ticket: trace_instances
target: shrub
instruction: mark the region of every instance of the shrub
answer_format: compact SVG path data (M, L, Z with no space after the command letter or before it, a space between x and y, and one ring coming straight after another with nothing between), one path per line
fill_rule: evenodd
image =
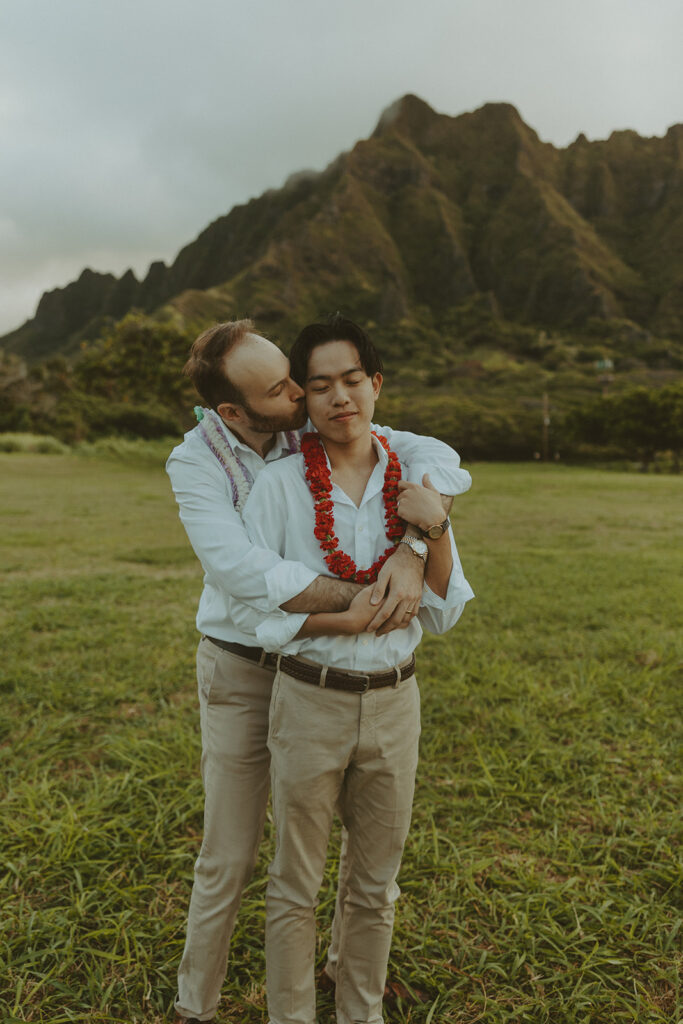
M66 454L70 449L55 437L48 435L38 435L30 433L14 433L9 432L0 434L0 452L38 453L43 454Z

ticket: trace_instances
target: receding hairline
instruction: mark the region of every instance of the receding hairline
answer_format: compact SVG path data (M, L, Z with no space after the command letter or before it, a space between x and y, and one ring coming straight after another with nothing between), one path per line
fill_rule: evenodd
M277 344L257 333L253 329L244 333L224 355L223 360L224 374L228 374L230 363L234 361L235 356L239 357L240 353L249 348L259 348L263 351L267 349L274 349L287 363L287 372L283 378L279 376L265 387L262 394L266 395L289 377L289 370L287 357ZM231 372L231 376L234 375L234 367ZM244 384L238 384L241 390ZM240 368L238 363L238 375Z
M225 365L225 356L237 344L245 334L253 332L254 324L249 318L240 320L220 322L207 327L193 342L183 372L190 378L201 397L213 408L226 401L238 404L241 398L239 391L227 375Z

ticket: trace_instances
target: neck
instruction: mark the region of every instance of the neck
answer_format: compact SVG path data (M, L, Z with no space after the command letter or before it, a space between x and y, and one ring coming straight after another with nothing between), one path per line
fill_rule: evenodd
M243 443L249 447L263 458L271 449L275 442L275 433L271 432L266 434L246 427L242 424L236 426L231 422L227 422L223 421L230 431Z
M370 463L374 464L377 460L377 455L369 431L368 434L346 443L336 442L327 438L322 438L329 461L332 470L342 470L350 466L362 466Z

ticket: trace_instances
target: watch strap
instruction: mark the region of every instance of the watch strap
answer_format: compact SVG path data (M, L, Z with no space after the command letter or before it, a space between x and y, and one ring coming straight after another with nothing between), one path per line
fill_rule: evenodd
M421 550L422 545L426 546L425 542L415 537L410 537L404 536L399 540L399 544L403 544L409 547L414 554L426 563L428 556L428 551Z

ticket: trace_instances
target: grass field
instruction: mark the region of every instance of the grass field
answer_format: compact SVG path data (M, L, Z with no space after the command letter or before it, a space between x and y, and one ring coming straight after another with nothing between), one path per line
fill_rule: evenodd
M473 466L474 490L457 500L453 518L464 567L477 595L450 636L424 639L418 663L423 702L423 741L413 827L403 866L390 974L429 999L389 1010L387 1021L416 1024L677 1022L682 1018L680 902L681 604L683 479L538 466ZM0 1021L157 1022L170 1013L192 873L202 825L198 724L193 682L194 615L202 581L160 465L71 456L0 454L2 601L2 896L0 960ZM269 832L242 907L219 1023L264 1021L264 880L273 840ZM334 894L332 856L320 908L320 963ZM335 1019L328 998L320 1002L320 1024Z

